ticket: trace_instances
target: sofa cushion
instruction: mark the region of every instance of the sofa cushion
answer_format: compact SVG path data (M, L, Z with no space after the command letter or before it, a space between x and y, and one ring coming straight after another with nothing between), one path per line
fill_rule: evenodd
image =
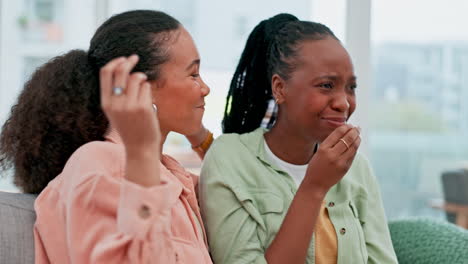
M33 227L35 220L34 205L35 195L27 194L0 192L0 263L17 263L21 264L26 263L34 263L34 246Z
M468 231L449 223L430 219L416 218L414 219L408 219L391 221L389 225L392 241L400 264L468 264Z

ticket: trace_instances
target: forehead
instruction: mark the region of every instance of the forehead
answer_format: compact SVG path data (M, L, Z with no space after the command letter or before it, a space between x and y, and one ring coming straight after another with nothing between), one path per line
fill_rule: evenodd
M297 69L299 72L302 68L310 73L324 74L327 73L332 73L352 76L354 74L354 70L351 59L348 53L338 40L328 37L321 40L306 40L299 44L297 54L299 65Z
M181 27L173 33L173 40L169 42L168 51L170 56L169 63L183 64L190 63L194 60L199 58L198 51L193 40L191 36L185 28Z

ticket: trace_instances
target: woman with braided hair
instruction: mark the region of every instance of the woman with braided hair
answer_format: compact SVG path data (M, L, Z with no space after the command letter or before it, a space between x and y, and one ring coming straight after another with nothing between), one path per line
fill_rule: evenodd
M223 124L224 135L216 139L205 157L201 175L200 194L201 209L207 231L213 262L226 264L239 263L397 263L386 221L377 182L365 157L357 152L361 142L360 128L346 123L356 108L356 78L350 56L329 28L319 23L300 21L292 15L280 14L258 24L249 37L232 80L227 100ZM274 114L268 114L267 110L272 101L274 106ZM260 126L265 117L269 118L266 129Z
M98 28L91 41L89 51L74 50L53 59L38 69L27 83L3 128L0 140L0 166L15 168L15 183L25 192L40 193L34 205L37 216L34 230L36 263L212 263L208 251L196 195L197 177L185 171L177 161L163 153L162 146L168 133L177 132L186 136L195 148L202 146L200 154L209 146L212 135L203 127L204 99L210 91L199 75L200 57L191 36L177 20L162 12L147 10L135 10L113 16Z

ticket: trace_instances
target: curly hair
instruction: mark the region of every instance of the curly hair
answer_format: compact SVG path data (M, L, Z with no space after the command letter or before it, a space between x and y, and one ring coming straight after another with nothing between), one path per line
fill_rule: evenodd
M168 48L172 33L180 28L180 23L172 17L162 12L145 10L137 10L119 14L110 18L99 27L92 39L88 52L81 50L73 50L63 55L54 58L36 70L24 87L12 109L9 117L3 126L0 138L0 167L3 171L14 167L14 183L25 193L40 193L62 170L67 160L78 147L90 141L103 140L109 122L100 107L99 69L114 58L136 54L141 58L133 71L140 71L148 74L148 80L158 80L160 68L169 58Z

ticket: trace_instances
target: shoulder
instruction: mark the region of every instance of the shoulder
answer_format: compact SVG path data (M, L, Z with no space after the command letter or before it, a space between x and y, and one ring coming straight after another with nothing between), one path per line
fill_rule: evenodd
M219 149L221 149L227 146L235 146L239 144L240 142L241 134L233 133L229 133L231 134L224 134L216 138L213 143L209 150L212 151L219 151Z
M223 155L238 155L244 153L255 153L258 149L259 145L263 142L263 135L266 130L259 128L251 132L240 134L234 133L224 134L218 137L213 143L208 152L217 153L223 153Z
M366 175L370 173L371 173L371 169L369 160L368 159L364 153L358 152L356 155L349 171L352 172L354 172L361 175Z
M358 152L355 157L353 162L350 168L343 179L339 182L343 185L356 187L356 190L364 190L368 189L370 185L372 185L374 181L373 178L373 172L371 168L370 163L367 157L362 153Z
M71 163L72 164L77 162L81 163L85 163L91 168L97 167L98 168L106 167L106 165L114 165L118 161L123 161L124 157L124 146L112 142L104 141L92 141L78 148L72 155L67 163L67 164Z
M207 153L204 159L204 163L211 162L212 160L216 160L220 161L225 159L229 159L229 160L233 159L238 158L240 153L241 154L249 151L248 150L243 143L241 139L243 135L239 134L231 134L224 134L218 137L213 143Z
M352 167L354 167L361 170L364 169L368 169L370 168L370 164L369 160L366 155L360 152L359 151L356 155L352 165Z
M99 175L120 176L122 173L125 161L125 154L123 146L112 142L104 141L93 141L88 143L87 143L77 149L68 160L61 174L63 178L68 178L76 185L87 180L90 177L94 175Z

